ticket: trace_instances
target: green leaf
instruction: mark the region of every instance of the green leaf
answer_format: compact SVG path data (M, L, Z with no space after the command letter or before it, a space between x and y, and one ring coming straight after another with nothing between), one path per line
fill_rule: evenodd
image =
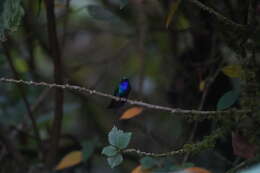
M104 147L102 151L102 155L103 154L109 157L114 156L118 154L118 150L113 146L109 145L109 146Z
M115 15L110 11L106 9L101 6L97 5L89 5L88 4L87 9L89 16L90 16L94 19L99 20L109 21L115 23L116 23L120 22L120 18Z
M140 162L142 166L142 168L148 169L153 167L156 166L156 162L158 162L153 158L149 157L145 157L141 159Z
M190 22L189 21L185 16L181 15L180 15L177 20L177 25L176 26L177 30L185 30L189 28L190 28Z
M21 4L21 0L1 0L0 3L0 41L4 41L5 39L5 33L11 31L15 31L18 27L20 24L21 19L24 14L23 8L22 8Z
M24 73L28 71L28 66L25 60L21 58L15 58L14 61L14 65L16 69L19 73Z
M121 154L117 154L117 155L112 157L108 157L107 160L111 168L113 168L117 166L122 163L123 159L122 155Z
M82 145L83 149L82 151L83 153L83 160L86 161L89 159L94 152L95 149L97 145L97 138L95 138L89 141L84 141Z
M239 96L239 92L236 90L232 90L227 92L218 100L217 106L217 110L223 110L229 108L231 106L238 100Z
M119 149L123 149L126 148L130 141L132 133L128 132L129 133L124 132L121 130L117 129L117 127L113 127L111 131L110 131L108 135L108 139L110 144L119 148Z

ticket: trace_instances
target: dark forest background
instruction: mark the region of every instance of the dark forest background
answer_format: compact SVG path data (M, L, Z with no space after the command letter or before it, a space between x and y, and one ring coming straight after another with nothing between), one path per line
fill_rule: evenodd
M184 144L198 142L213 134L216 129L224 127L225 131L214 143L214 148L209 145L195 153L191 151L183 154L160 158L149 158L148 165L152 162L153 166L144 171L153 172L159 167L176 166L179 170L186 163L187 167L199 167L207 169L213 173L231 172L258 162L259 131L258 88L260 39L259 26L260 2L253 0L207 0L54 0L0 0L0 79L0 172L43 172L56 166L63 157L72 151L82 151L83 159L79 159L80 164L58 171L79 173L84 172L98 173L103 172L130 172L140 164L141 156L129 153L123 154L125 160L117 167L112 169L107 162L107 157L100 153L104 147L108 145L108 134L114 126L126 132L132 132L131 140L128 147L151 153L162 153L182 148ZM113 95L116 87L123 77L129 78L132 88L128 99L169 107L173 109L208 111L223 111L230 110L235 113L226 114L219 118L207 118L203 115L179 112L175 114L153 107L127 103L119 109L106 109L112 97L104 97L76 90L36 86L32 84L21 85L5 80L7 78L28 81L76 85ZM120 121L120 116L126 111L136 106L141 107L142 111L130 119ZM236 110L250 110L241 116L236 115ZM236 91L235 94L222 97L230 91Z

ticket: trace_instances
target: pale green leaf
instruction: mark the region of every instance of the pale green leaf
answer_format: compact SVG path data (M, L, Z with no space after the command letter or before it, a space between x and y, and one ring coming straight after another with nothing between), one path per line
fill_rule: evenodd
M113 146L109 145L109 146L104 147L102 151L102 155L103 154L109 157L114 156L118 153L118 150Z
M117 154L117 155L112 157L108 157L107 160L111 168L113 168L121 164L123 160L123 158L121 154Z
M108 135L108 139L110 144L119 148L122 149L126 148L130 141L131 137L132 134L127 132L123 132L123 131L118 129L117 127L113 127L111 131L110 131Z
M217 106L217 110L223 110L229 108L231 106L238 100L239 96L239 92L236 90L232 90L227 92L218 100Z

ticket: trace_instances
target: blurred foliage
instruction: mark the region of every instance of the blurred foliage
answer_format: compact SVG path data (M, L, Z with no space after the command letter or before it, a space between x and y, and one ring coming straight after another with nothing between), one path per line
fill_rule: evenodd
M244 70L233 44L241 44L241 33L232 32L233 28L224 25L211 15L189 2L178 0L55 0L55 10L57 31L62 57L64 83L78 85L112 94L115 87L123 77L129 78L132 88L129 98L155 104L184 109L220 110L232 108L241 108L242 88L245 83ZM59 172L108 172L129 172L141 165L149 169L155 167L160 171L169 172L195 166L207 168L213 173L222 173L245 161L232 152L232 132L250 138L244 139L245 143L260 141L259 130L260 114L256 112L249 118L244 115L238 117L231 115L219 120L188 121L181 115L174 116L169 113L126 105L118 110L105 109L111 100L93 96L80 92L65 90L61 138L56 165L69 153L77 151L75 163ZM9 54L15 70L23 80L54 82L53 61L48 43L46 11L43 0L0 0L0 76L15 78L8 59ZM5 138L9 138L19 153L24 157L27 170L38 172L44 168L44 154L48 152L53 117L55 97L54 90L41 87L22 87L37 124L42 142L42 150L38 148L26 107L19 85L0 83L0 159L1 165L0 172L21 172L22 168L17 165L16 157L6 143ZM206 136L211 143L199 143L201 148L208 148L191 155L186 162L183 155L162 159L140 158L130 154L121 154L121 150L127 148L136 148L145 152L161 153L178 149L184 145L189 148L193 142L199 142ZM247 13L247 2L242 0L210 1L201 0L201 2L215 9L228 18L240 24L245 24ZM255 38L255 66L259 67L260 36L257 24ZM229 129L228 133L217 140L208 137L220 126ZM255 16L259 23L260 5L257 1ZM204 102L200 107L204 92L207 92ZM110 132L115 125L118 129ZM207 82L213 80L209 88ZM109 165L114 167L120 163L118 167L111 169ZM209 145L216 148L208 149ZM259 75L258 69L255 75ZM193 134L193 140L189 140ZM184 165L190 163L194 165Z
M0 24L0 40L2 41L6 38L5 33L11 31L15 31L18 27L20 24L21 19L24 13L24 11L22 7L21 6L21 0L1 0L0 5L0 19L1 23Z

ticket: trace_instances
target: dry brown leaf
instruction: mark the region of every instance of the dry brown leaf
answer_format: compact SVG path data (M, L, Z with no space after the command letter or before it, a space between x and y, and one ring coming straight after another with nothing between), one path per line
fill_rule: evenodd
M138 114L142 113L143 109L142 107L133 107L129 109L124 112L120 118L121 119L130 119L134 117L140 115Z
M211 173L211 172L203 168L197 167L190 167L192 168L187 168L184 170L188 173Z
M143 169L140 165L138 166L137 167L133 169L131 173L150 173L152 172L146 169Z
M63 157L63 158L58 164L55 168L55 170L60 170L73 166L78 164L83 160L83 156L81 151L74 151L72 152L71 152Z

